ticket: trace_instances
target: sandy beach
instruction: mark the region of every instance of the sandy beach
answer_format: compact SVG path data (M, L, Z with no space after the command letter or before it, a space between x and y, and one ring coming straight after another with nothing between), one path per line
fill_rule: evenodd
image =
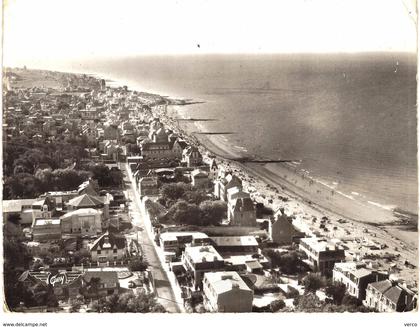
M360 244L376 244L387 249L380 253L386 256L397 256L394 261L384 262L384 268L392 262L404 267L406 260L418 267L418 234L414 219L401 219L395 216L393 211L371 204L356 200L354 196L350 197L336 192L332 192L332 188L317 182L311 182L294 165L280 164L241 163L234 160L238 158L238 149L234 149L222 135L210 135L196 134L201 132L199 124L183 121L176 122L176 118L180 118L176 106L168 106L167 113L168 119L167 123L175 129L186 138L196 143L204 153L208 152L215 155L219 159L217 163L235 172L244 182L244 187L256 201L262 202L274 209L282 207L290 214L299 218L305 226L310 226L314 230L317 226L313 222L314 217L319 219L326 215L330 220L330 232L321 231L323 235L333 238L350 238L360 240ZM409 283L417 281L417 271L412 269L404 269L396 275ZM355 251L362 251L362 245L355 249ZM288 201L282 201L285 197ZM341 222L345 220L345 225Z

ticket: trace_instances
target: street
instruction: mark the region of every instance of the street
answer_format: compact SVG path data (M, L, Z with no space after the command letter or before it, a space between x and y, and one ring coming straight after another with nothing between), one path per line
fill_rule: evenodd
M141 214L139 199L135 196L136 192L134 188L135 186L129 176L129 173L126 165L122 164L120 167L123 174L124 181L125 181L124 190L128 200L130 200L129 205L129 212L132 218L132 224L135 226L140 227L141 230L137 232L138 241L142 248L144 258L149 263L149 267L152 272L154 279L158 302L163 305L168 312L175 313L181 312L180 306L183 304L177 302L167 275L162 266L156 251L154 242L147 231L149 227L145 225L144 219Z

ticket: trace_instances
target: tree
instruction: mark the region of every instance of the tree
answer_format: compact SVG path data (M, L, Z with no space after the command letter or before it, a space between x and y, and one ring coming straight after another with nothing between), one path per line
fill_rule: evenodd
M70 312L79 312L79 311L81 307L84 303L82 298L79 297L71 299L69 305L70 303Z
M296 311L301 312L322 312L324 307L324 303L320 301L318 297L313 293L305 293L304 295L297 297L294 301L294 303Z
M162 305L158 304L154 296L150 294L146 294L145 292L139 292L135 294L132 292L128 292L121 295L116 295L108 296L105 298L94 301L91 307L92 310L98 312L135 312L139 313L160 312L166 312Z
M134 258L136 259L132 259L129 264L129 269L132 271L144 271L147 269L148 265L148 264L139 258Z
M343 283L335 282L333 283L329 283L326 288L325 291L326 295L332 297L333 299L333 303L337 305L341 305L344 297L346 293L346 287Z
M161 191L162 197L166 200L170 200L175 201L182 198L187 190L191 190L191 186L185 183L180 182L178 183L172 183L166 184L162 186Z
M223 201L205 201L200 204L200 209L202 213L203 224L208 225L216 225L220 224L222 220L226 217L227 209L227 204Z
M195 204L190 204L183 200L180 200L174 204L169 210L166 217L170 219L174 222L178 224L197 225L202 225L201 216L201 212L198 206L194 205Z
M342 299L342 305L347 306L358 306L362 305L362 301L357 298L352 296L348 294L345 294Z
M319 289L325 286L326 282L324 277L317 273L310 273L303 279L303 283L305 287L305 291L314 293Z
M270 304L270 308L271 312L276 312L282 309L286 306L285 302L281 299L279 299L272 301Z

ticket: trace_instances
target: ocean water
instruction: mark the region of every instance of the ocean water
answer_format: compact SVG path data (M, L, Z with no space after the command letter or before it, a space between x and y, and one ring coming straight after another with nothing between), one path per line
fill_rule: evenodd
M223 142L229 142L234 150L241 154L264 158L300 161L294 168L353 198L361 198L373 205L378 205L388 208L397 207L417 213L417 159L416 108L416 55L395 53L390 54L320 55L231 55L138 57L83 62L75 66L66 66L66 70L97 73L119 81L124 81L131 87L174 97L189 98L205 103L179 107L180 113L186 117L197 118L212 118L216 120L197 123L202 130L213 132L223 131L233 133L216 137Z

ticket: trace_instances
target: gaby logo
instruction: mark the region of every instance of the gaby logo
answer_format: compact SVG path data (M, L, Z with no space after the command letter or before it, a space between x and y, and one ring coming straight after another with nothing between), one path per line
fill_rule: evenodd
M62 285L66 284L68 280L67 279L67 274L65 273L58 273L60 274L53 275L49 274L47 281L48 284L53 286L53 287L57 284Z

